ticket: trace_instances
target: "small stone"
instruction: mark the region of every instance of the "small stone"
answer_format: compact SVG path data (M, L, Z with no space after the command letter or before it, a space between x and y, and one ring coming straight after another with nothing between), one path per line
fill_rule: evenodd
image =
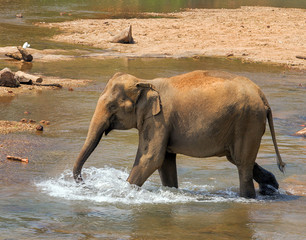
M229 53L225 56L230 57L231 57L235 55L233 53Z
M39 131L43 131L43 126L39 124L39 125L36 126L36 130Z
M32 119L29 119L28 123L32 123L30 124L35 123L36 123L36 121Z
M74 89L70 87L69 86L68 91L74 91Z
M26 118L22 118L20 121L20 122L25 123L29 122L28 121Z
M29 115L27 114L31 114L31 112L27 111L25 111L24 114Z
M23 18L23 15L21 13L17 13L19 14L16 14L16 18Z

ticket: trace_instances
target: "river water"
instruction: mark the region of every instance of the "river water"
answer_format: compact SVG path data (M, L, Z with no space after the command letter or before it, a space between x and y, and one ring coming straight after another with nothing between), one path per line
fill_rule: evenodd
M92 79L94 83L70 91L66 89L47 91L35 94L25 94L10 98L0 98L0 120L18 121L25 117L39 121L43 119L51 121L51 125L46 126L42 134L17 133L0 136L0 239L305 239L306 205L306 142L305 138L293 136L306 122L305 74L262 64L243 63L237 60L205 58L195 59L159 59L121 58L100 60L83 58L78 58L67 61L50 62L44 63L34 62L30 72L51 76L79 79ZM280 173L277 167L271 137L269 131L264 135L257 162L265 168L274 173L280 184L280 192L274 196L266 197L259 195L256 200L246 200L238 196L238 176L236 168L224 158L213 158L201 159L179 156L177 161L178 167L179 189L174 189L162 187L157 173L153 174L141 189L131 186L125 181L132 166L137 149L138 139L137 130L113 131L105 137L86 163L83 170L86 183L84 187L77 187L72 178L72 166L84 142L88 128L97 100L107 81L116 71L126 72L141 78L167 77L198 69L222 70L248 77L261 87L268 99L273 111L275 128L281 154L287 165L286 174ZM97 1L59 1L58 11L68 8L79 9L82 5L87 10ZM7 155L15 155L29 158L29 164L24 164L5 160ZM0 58L0 68L9 67L15 72L19 68L11 62ZM23 4L27 2L35 3L33 9L41 9L46 1L7 1ZM41 43L39 47L44 48L51 43ZM13 4L8 7L13 13L15 9ZM198 1L184 1L180 7L186 7L184 3ZM4 46L8 43L4 39L0 44ZM45 33L37 37L37 43ZM153 7L144 11L154 11ZM25 110L31 115L24 115ZM77 46L69 45L73 49Z

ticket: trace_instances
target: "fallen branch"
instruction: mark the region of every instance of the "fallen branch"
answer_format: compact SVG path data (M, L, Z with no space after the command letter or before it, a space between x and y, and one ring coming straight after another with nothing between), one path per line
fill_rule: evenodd
M12 156L7 156L7 159L10 160L18 161L22 162L27 163L29 162L28 158L23 158Z
M303 56L297 55L296 58L306 60L306 56Z
M36 83L32 83L32 85L41 86L50 86L55 87L62 88L62 85L58 84L48 84Z

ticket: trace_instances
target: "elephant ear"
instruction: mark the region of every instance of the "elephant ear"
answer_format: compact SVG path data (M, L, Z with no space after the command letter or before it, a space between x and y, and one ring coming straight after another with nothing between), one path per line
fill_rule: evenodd
M146 82L140 82L136 84L137 89L141 89L142 94L144 97L145 101L140 104L144 104L143 109L143 120L147 119L160 113L161 109L161 105L160 96L158 92L155 87L151 84Z

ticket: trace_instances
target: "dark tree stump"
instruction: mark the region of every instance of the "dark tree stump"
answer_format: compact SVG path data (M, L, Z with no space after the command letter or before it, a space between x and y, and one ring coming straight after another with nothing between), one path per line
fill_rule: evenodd
M121 43L130 44L134 43L134 41L132 35L132 26L129 26L129 27L125 29L120 33L114 36L111 40L112 43Z
M19 81L15 79L14 74L9 68L4 68L4 69L0 71L0 86L9 87L18 87L20 86L20 82Z

